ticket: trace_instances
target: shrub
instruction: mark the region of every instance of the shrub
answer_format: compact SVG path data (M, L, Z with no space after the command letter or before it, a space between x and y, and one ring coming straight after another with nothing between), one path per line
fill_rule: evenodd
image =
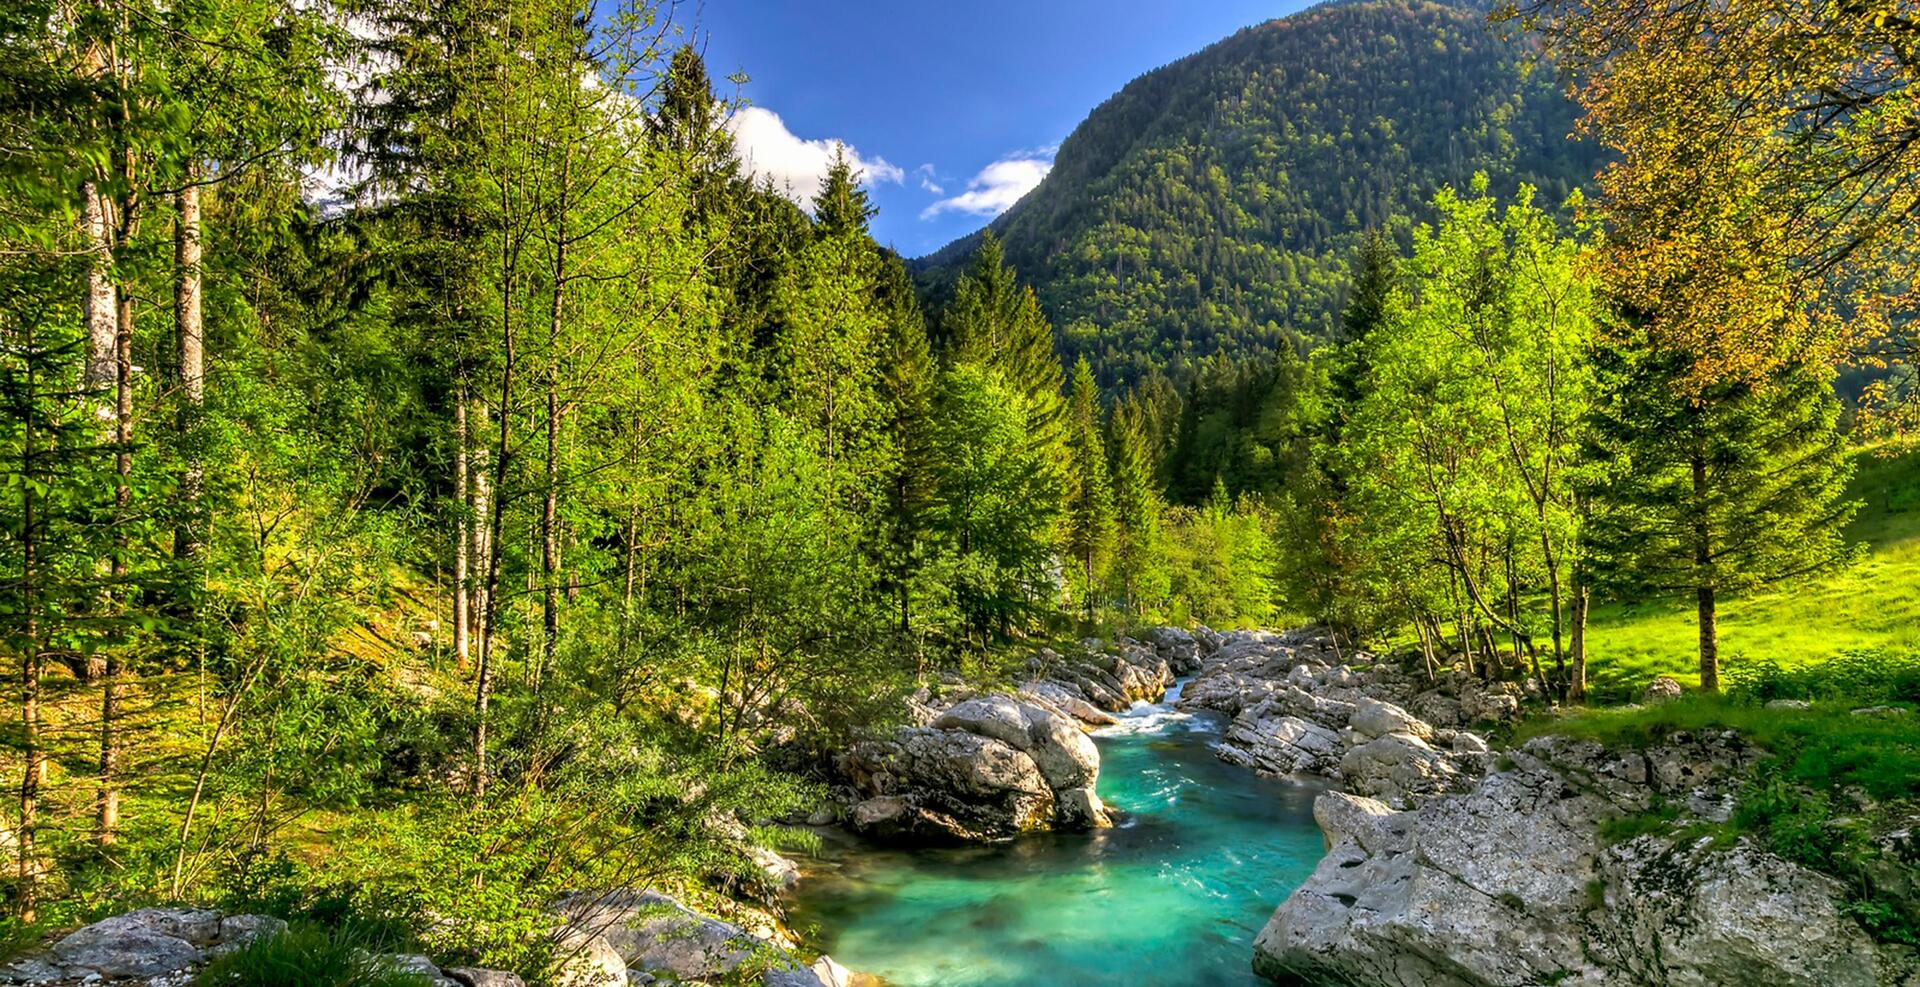
M1846 650L1828 661L1788 669L1769 659L1730 665L1727 670L1729 694L1762 702L1783 698L1813 700L1842 699L1861 702L1920 702L1920 653L1898 652L1880 648Z

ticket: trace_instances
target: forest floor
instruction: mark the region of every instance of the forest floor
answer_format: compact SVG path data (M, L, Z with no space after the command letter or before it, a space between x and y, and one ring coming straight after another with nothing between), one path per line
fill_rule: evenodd
M1920 443L1901 446L1876 446L1860 450L1850 493L1862 506L1848 530L1849 539L1867 546L1861 562L1840 572L1785 583L1721 601L1719 619L1723 663L1732 675L1743 662L1770 660L1789 667L1824 661L1848 650L1875 649L1920 652ZM1697 685L1697 627L1692 604L1678 601L1595 606L1590 622L1590 680L1599 694L1624 697L1635 693L1655 676L1669 675L1689 686Z

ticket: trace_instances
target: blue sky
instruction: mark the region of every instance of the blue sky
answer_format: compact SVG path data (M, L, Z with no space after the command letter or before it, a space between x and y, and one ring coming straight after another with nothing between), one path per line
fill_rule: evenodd
M706 0L681 6L679 20L696 29L717 87L726 96L736 91L724 78L741 71L751 79L738 91L752 106L733 120L742 155L804 197L822 167L831 141L844 141L866 167L877 206L876 237L908 256L922 255L982 226L1046 172L1053 149L1089 111L1133 78L1249 26L1306 7L1306 0L1047 0L926 3L909 0Z

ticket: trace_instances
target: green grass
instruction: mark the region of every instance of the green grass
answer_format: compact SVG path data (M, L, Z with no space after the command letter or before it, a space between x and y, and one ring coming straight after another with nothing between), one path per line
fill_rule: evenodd
M319 926L300 925L278 936L260 938L240 949L220 957L201 970L194 981L195 987L431 987L425 976L398 972L381 963L353 937Z
M1776 755L1766 773L1813 789L1839 791L1857 787L1879 800L1920 799L1920 724L1915 714L1856 716L1850 711L1868 700L1846 699L1815 702L1809 711L1768 710L1761 703L1738 697L1692 695L1658 706L1594 707L1531 718L1515 728L1515 743L1548 733L1600 741L1611 746L1644 747L1658 743L1677 730L1735 729L1752 743Z
M1719 623L1723 666L1731 671L1745 662L1771 661L1790 667L1823 661L1845 650L1876 649L1904 652L1920 652L1920 445L1898 449L1872 448L1860 452L1850 494L1863 505L1847 532L1850 540L1868 545L1868 556L1849 570L1785 584L1721 601ZM1657 675L1669 675L1689 685L1697 683L1697 629L1692 605L1676 601L1594 607L1589 632L1591 682L1601 694L1626 695Z

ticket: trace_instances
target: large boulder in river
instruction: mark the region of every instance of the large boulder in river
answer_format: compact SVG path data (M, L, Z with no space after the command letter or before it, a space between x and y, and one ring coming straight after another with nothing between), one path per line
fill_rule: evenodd
M1267 716L1251 715L1250 711L1234 719L1216 753L1224 760L1272 775L1316 775L1337 779L1344 745L1338 732L1299 717L1288 715Z
M1413 811L1395 811L1380 801L1343 793L1321 795L1314 812L1330 847L1315 873L1278 908L1255 943L1255 971L1282 982L1479 987L1555 984L1583 987L1766 985L1773 987L1905 987L1920 975L1920 963L1909 949L1877 943L1843 910L1847 890L1837 882L1742 841L1730 848L1653 834L1610 846L1600 837L1603 823L1657 804L1716 807L1756 755L1734 737L1683 734L1650 751L1615 753L1596 745L1543 737L1510 754L1512 767L1486 776L1469 792L1432 798Z
M870 835L897 838L992 839L1039 828L1094 828L1110 823L1093 790L1100 766L1097 748L1072 718L1045 705L1001 694L970 697L937 713L929 726L904 728L887 738L859 742L835 760L838 768L862 799L850 811L854 828Z
M1000 741L1029 755L1050 787L1055 790L1088 787L1098 774L1099 752L1084 732L1063 718L1034 705L1019 702L1009 697L996 695L967 700L945 711L934 723L935 728L964 730Z

